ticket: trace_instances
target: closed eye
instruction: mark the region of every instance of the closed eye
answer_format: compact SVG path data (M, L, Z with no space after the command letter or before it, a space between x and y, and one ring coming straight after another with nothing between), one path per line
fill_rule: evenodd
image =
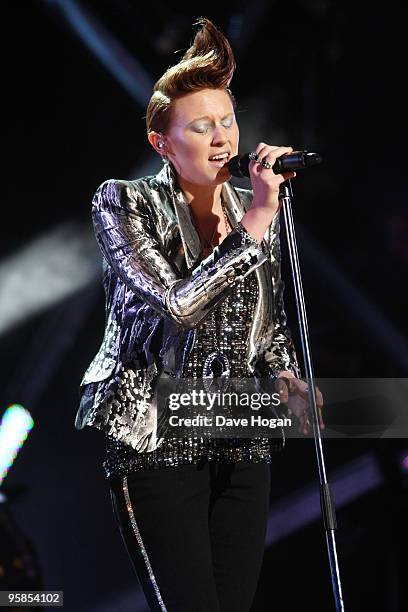
M211 122L212 123L201 123L192 125L193 130L200 134L204 134L208 133L209 129L215 127L215 123ZM227 129L231 128L233 124L235 116L233 115L229 115L220 122L222 126Z
M210 126L208 125L200 125L194 127L194 131L199 132L197 133L202 133L204 134L208 132Z

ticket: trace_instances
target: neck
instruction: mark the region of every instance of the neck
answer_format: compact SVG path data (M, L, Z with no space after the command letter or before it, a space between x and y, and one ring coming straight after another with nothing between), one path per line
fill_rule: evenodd
M204 187L199 185L195 185L187 182L179 176L179 185L182 189L188 203L193 212L194 216L197 220L203 219L209 216L212 212L219 211L221 204L221 200L222 184L212 187Z

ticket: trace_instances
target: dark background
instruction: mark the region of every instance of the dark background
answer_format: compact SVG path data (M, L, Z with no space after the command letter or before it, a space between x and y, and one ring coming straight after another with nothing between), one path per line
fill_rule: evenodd
M80 8L91 23L100 23L144 68L154 82L192 40L192 21L201 14L213 20L230 38L239 65L231 87L237 99L242 151L253 149L260 140L321 152L325 164L299 174L295 182L295 213L314 364L319 377L405 377L407 372L406 281L408 263L406 189L402 136L405 120L401 91L406 65L402 11L396 2L381 4L321 0L301 2L208 2L188 8L173 2L138 3L128 0L93 2L49 2L37 0L3 6L3 89L6 167L0 257L1 280L14 273L33 295L40 288L30 283L30 275L12 259L35 239L68 221L91 236L90 201L98 185L107 178L137 178L142 165L153 158L145 137L144 109L102 64L67 18L67 9ZM27 316L1 334L2 412L9 403L20 402L33 414L35 426L5 481L11 513L34 547L44 588L64 590L66 611L143 610L123 598L138 587L114 522L102 469L103 435L93 430L76 432L73 427L80 379L101 342L104 324L103 296L99 266L93 280L59 300L50 293L48 305L32 313L27 299ZM325 445L328 474L367 453L377 464L382 476L381 484L338 508L338 553L347 610L402 610L402 551L399 544L406 521L402 517L404 485L400 459L407 440L329 440ZM298 610L300 605L323 611L333 609L325 541L320 519L266 549L264 566L253 610ZM318 482L313 441L292 439L285 453L277 457L272 467L271 506L304 486ZM282 230L287 313L300 351L288 258ZM22 307L18 282L13 293L4 284L0 303ZM85 252L100 265L95 243ZM62 266L48 253L48 266Z

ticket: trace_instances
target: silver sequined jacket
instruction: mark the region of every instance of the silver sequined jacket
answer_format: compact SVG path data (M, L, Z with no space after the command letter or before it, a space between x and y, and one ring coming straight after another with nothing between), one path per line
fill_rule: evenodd
M157 408L153 391L159 376L180 377L195 340L195 328L228 293L255 269L259 286L259 298L250 334L247 353L247 366L252 375L273 376L283 370L289 370L299 377L297 361L283 306L283 285L280 270L279 218L276 214L260 246L239 222L251 203L252 191L235 188L228 182L223 183L222 194L233 230L205 260L200 260L201 250L199 237L193 224L188 204L168 163L158 174L134 180L106 180L96 191L92 204L92 217L97 240L103 255L103 280L106 298L104 337L100 348L85 373L80 385L80 403L75 422L77 430L92 424L141 452L154 450L160 443L157 433ZM123 365L131 361L137 369L140 388L140 414L127 414L103 415L104 403Z

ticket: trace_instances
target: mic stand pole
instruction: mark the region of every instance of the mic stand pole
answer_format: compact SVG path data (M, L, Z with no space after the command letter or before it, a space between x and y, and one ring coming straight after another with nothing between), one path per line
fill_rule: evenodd
M327 481L318 413L316 402L315 385L308 330L305 304L302 285L291 202L293 198L293 194L290 181L287 181L280 186L280 192L279 196L283 209L293 280L303 354L310 405L312 413L313 428L320 483L320 500L326 538L331 574L333 593L337 612L344 611L344 606L336 548L335 534L334 532L337 527L334 504L329 486Z

